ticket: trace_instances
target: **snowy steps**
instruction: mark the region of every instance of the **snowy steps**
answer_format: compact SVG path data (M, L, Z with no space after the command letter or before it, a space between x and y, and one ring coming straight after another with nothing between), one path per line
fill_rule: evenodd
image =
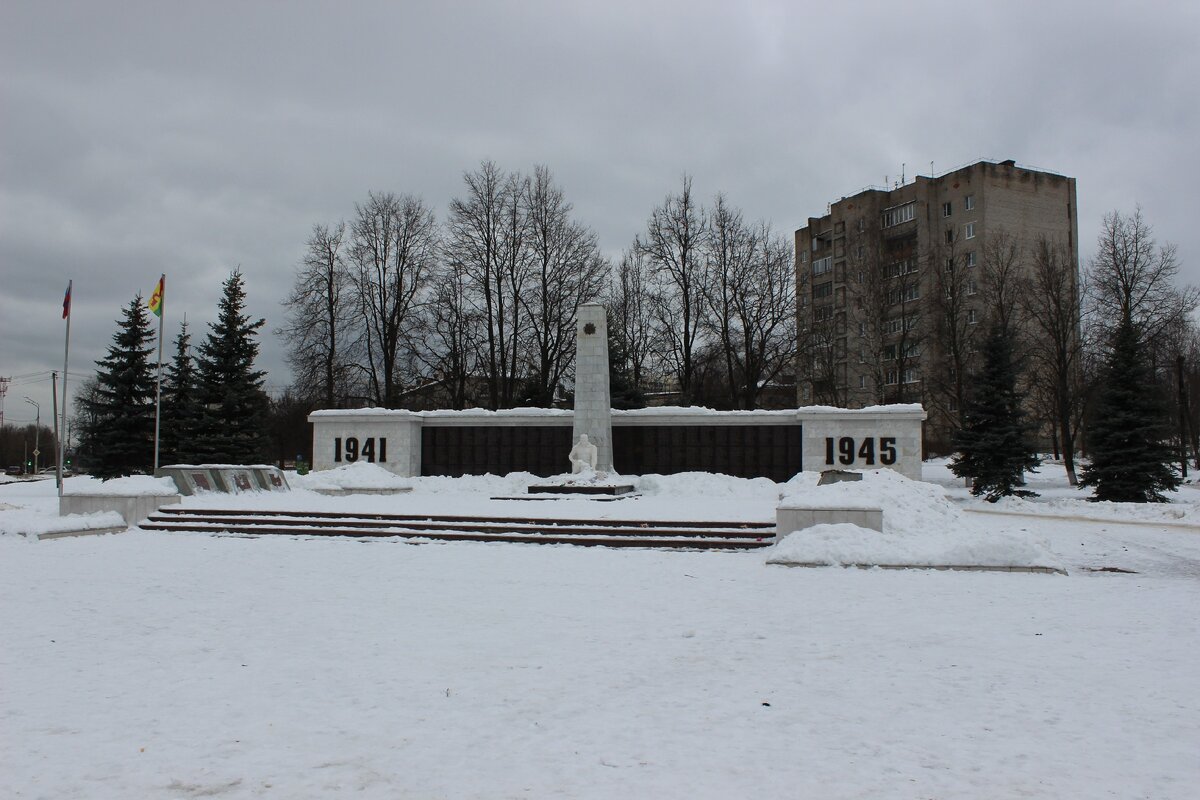
M749 550L773 545L776 531L774 522L633 520L588 520L523 517L506 518L448 515L356 514L352 513L205 509L166 507L151 515L138 526L145 531L223 533L244 535L335 536L358 538L399 538L417 540L496 542L707 550Z

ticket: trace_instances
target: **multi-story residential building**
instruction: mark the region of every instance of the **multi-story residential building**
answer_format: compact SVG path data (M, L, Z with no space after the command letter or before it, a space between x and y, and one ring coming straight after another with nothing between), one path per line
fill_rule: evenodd
M933 422L957 411L963 395L962 384L982 335L977 333L995 309L985 288L986 267L1007 263L1019 273L1027 270L1036 247L1043 241L1056 248L1066 262L1078 269L1078 235L1075 179L1006 162L981 161L935 177L921 177L891 188L871 187L832 203L824 216L811 218L796 234L800 353L798 392L800 403L860 407L882 402L923 402Z

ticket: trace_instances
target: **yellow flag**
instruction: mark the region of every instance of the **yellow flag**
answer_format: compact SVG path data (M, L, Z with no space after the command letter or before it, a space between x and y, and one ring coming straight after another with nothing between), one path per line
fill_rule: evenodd
M165 286L165 273L160 279L151 295L148 302L148 306L152 313L161 318L162 314Z

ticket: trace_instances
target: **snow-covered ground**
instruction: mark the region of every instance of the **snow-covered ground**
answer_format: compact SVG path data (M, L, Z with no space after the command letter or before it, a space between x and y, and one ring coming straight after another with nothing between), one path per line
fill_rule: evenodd
M1052 465L1030 479L1040 500L981 504L937 461L925 469L978 533L1041 539L1070 575L786 568L765 563L771 552L711 553L491 544L222 537L141 532L45 541L0 535L0 796L27 798L232 797L506 798L511 797L819 797L823 798L1194 797L1200 772L1200 495L1186 486L1165 506L1133 508L1084 502ZM408 511L662 518L772 519L775 504L816 481L804 475L785 485L697 474L639 479L640 498L628 501L523 503L488 499L521 491L528 478L414 479L411 495L326 498L311 492L188 499L189 504ZM54 507L54 481L0 485L0 533L11 532L7 515L48 516Z

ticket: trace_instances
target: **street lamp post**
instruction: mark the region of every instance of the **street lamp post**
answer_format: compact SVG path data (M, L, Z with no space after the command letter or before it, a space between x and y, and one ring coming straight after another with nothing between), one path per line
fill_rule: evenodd
M24 400L35 407L36 411L35 434L35 446L33 451L34 461L34 475L38 474L39 459L40 451L39 447L40 435L40 404L26 396Z

